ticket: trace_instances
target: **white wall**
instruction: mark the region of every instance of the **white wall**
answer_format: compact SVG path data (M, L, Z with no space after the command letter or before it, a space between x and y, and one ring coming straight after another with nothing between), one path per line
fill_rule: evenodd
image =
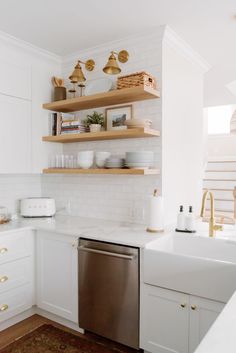
M101 150L123 155L126 151L143 150L153 150L155 154L155 165L161 169L161 177L153 176L144 177L136 176L43 176L42 183L43 194L55 197L58 205L65 207L69 201L72 213L76 215L142 223L146 221L148 199L157 186L165 199L166 223L175 220L178 205L183 203L190 204L197 208L199 201L202 179L203 158L202 143L203 138L202 134L203 124L202 118L203 108L203 69L195 57L195 53L188 47L167 28L160 27L159 31L148 36L140 37L107 44L101 47L91 49L68 58L64 58L63 72L65 77L68 77L78 59L86 60L90 57L96 60L96 71L91 73L84 72L88 79L96 79L104 76L102 70L111 49L118 51L125 48L130 52L130 59L128 63L122 66L122 74L145 70L157 77L161 94L161 99L134 103L134 117L149 118L153 121L153 127L161 130L161 138L95 142L89 142L81 144L64 144L64 154L76 153L80 150ZM172 33L166 38L165 32ZM87 112L82 112L81 117L85 116ZM175 47L169 45L175 43Z
M191 60L191 57L184 55L168 41L164 41L163 54L162 79L163 84L162 99L162 191L165 201L165 207L168 212L168 221L175 220L179 205L187 206L192 205L196 213L199 213L200 200L202 187L203 167L203 149L204 145L203 134L203 69Z
M208 158L212 159L213 158L217 159L219 157L231 157L235 159L236 157L236 134L223 134L221 135L208 135L208 139L207 148Z
M132 221L140 223L145 222L147 201L155 188L160 186L160 176L108 176L104 175L98 176L54 176L44 175L42 179L43 194L55 197L59 208L67 205L68 201L70 202L72 214L83 216L99 218L104 218L121 221ZM96 70L90 73L84 72L87 79L97 79L103 77L110 77L116 80L117 76L108 76L103 73L102 68L104 67L111 50L118 51L122 49L128 50L130 54L130 59L126 64L122 65L122 74L133 72L146 70L156 77L161 89L161 65L163 28L160 28L158 32L154 35L128 39L117 42L109 43L98 48L94 48L64 59L63 71L64 77L68 77L72 71L78 59L85 60L92 58L96 61ZM124 155L126 151L147 150L153 150L155 154L155 165L160 168L160 160L161 146L159 138L146 138L142 139L133 139L109 141L90 142L77 144L64 144L64 154L76 153L81 150L111 151L113 154ZM154 128L160 129L161 125L161 99L133 103L134 111L134 117L141 118L148 118L152 120ZM85 116L89 111L81 113L81 117ZM103 112L105 108L99 110Z

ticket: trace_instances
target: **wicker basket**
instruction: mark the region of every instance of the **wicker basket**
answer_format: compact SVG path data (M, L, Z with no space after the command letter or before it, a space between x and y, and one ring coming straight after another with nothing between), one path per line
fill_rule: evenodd
M133 87L142 86L147 86L151 88L156 89L157 87L157 83L155 78L146 72L142 71L144 72L139 72L124 76L119 77L117 81L117 89L129 88Z

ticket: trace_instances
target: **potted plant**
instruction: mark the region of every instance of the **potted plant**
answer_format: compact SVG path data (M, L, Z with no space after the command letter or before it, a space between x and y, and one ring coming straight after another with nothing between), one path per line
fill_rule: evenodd
M90 132L97 132L101 131L102 126L104 126L104 117L102 113L99 113L95 111L94 110L93 114L89 115L87 115L87 118L84 125L89 126L90 130Z

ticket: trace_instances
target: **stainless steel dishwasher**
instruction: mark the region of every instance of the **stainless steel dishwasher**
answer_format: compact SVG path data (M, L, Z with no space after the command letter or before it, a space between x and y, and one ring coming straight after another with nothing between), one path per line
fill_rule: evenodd
M131 347L139 349L139 249L137 248L124 246L103 242L84 239L80 239L79 246L79 326L84 329Z

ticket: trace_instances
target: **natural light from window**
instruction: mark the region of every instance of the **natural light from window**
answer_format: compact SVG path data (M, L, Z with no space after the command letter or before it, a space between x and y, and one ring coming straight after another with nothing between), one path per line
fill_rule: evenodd
M207 108L208 128L208 134L229 134L230 132L230 121L233 113L236 108L236 106L234 105L222 105L224 106L219 106L211 107Z

